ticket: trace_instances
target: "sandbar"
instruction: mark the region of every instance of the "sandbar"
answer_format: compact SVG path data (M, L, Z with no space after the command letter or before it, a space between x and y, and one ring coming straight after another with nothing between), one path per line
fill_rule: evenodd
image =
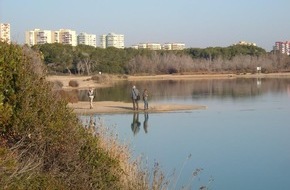
M159 104L155 103L149 104L149 109L144 111L143 107L143 103L141 101L139 104L139 110L137 111L132 109L132 103L115 101L105 101L93 102L93 107L94 108L90 109L90 102L80 101L76 103L69 103L68 106L73 109L75 113L87 115L88 114L118 114L123 113L146 112L150 113L171 112L182 112L180 111L187 112L193 110L207 109L206 108L206 106L199 105L171 104Z

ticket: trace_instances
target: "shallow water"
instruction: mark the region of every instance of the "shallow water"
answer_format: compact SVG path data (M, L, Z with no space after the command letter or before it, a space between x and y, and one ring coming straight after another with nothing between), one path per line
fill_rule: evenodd
M134 83L140 90L147 88L151 92L150 102L207 105L207 110L196 110L181 112L146 114L142 112L138 113L139 125L132 128L133 114L92 115L94 119L101 118L118 133L121 141L131 141L135 156L144 155L152 166L154 162L158 162L164 170L169 174L176 170L177 176L181 173L176 183L171 188L176 189L184 185L192 184L192 189L197 189L204 184L212 189L233 189L237 190L252 189L290 189L290 151L289 147L290 141L290 79L279 79L251 79L207 80L165 81L144 82ZM124 100L129 101L129 93L132 83L122 83L110 88L101 89L96 92L97 101L104 100L117 101ZM192 174L196 168L204 169L191 184ZM84 92L80 92L80 100L82 97ZM82 116L83 120L88 116Z

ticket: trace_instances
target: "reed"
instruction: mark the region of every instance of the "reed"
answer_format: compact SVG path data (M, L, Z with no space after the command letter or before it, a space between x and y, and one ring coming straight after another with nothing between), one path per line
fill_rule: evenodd
M118 161L120 166L123 173L120 179L124 189L139 189L162 190L168 189L169 181L165 176L160 165L156 162L151 170L147 162L144 157L140 156L136 158L132 158L132 151L130 142L128 141L121 142L118 135L115 131L113 126L109 127L105 125L104 121L99 117L90 116L90 119L85 121L84 125L88 132L92 134L94 137L99 139L99 147L107 152L110 157Z
M92 115L85 120L83 124L84 126L90 134L99 140L99 147L108 153L109 157L110 157L118 161L122 171L123 172L120 179L124 189L156 190L166 190L170 189L174 190L179 188L177 184L179 181L183 171L186 165L190 160L192 156L190 153L186 158L177 172L176 170L171 174L165 174L159 162L155 161L154 166L150 166L147 159L141 155L136 158L132 158L132 151L130 141L121 141L115 129L115 126L107 126L104 121L101 117L95 117ZM186 190L192 189L192 185L203 170L202 168L196 168L189 177L189 181L181 187L181 189ZM207 185L200 185L199 189L207 190L213 181L214 180L210 179Z

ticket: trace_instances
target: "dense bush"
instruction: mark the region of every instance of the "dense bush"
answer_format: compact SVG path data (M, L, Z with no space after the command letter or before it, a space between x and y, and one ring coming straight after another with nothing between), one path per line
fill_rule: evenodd
M88 133L84 128L80 126L76 116L67 106L67 103L51 91L51 85L45 80L45 76L41 73L39 69L35 69L37 61L32 61L31 55L21 47L14 45L9 45L4 43L0 43L0 149L0 189L108 189L112 188L117 189L121 189L120 177L122 173L119 165L119 161L109 156L107 152L98 146L99 140Z

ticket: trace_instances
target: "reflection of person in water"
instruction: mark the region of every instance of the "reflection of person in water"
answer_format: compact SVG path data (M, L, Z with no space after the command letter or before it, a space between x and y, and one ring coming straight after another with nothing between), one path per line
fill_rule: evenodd
M138 112L134 112L133 116L133 120L131 126L132 131L135 136L138 132L139 132L141 123L139 121L139 114Z
M93 119L93 117L91 114L89 122L88 127L89 132L94 136L96 131L96 124Z
M149 117L148 112L145 112L144 114L144 118L143 127L146 134L148 131L148 121Z

